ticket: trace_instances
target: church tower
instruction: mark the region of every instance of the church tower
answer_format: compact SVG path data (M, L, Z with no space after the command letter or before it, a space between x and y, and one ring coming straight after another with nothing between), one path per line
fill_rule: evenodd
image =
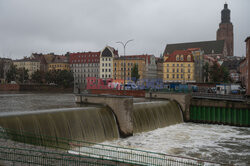
M230 20L230 10L228 8L228 4L225 3L224 6L224 8L221 12L221 23L219 25L219 29L217 31L217 40L225 40L226 45L227 49L227 56L233 56L233 25Z

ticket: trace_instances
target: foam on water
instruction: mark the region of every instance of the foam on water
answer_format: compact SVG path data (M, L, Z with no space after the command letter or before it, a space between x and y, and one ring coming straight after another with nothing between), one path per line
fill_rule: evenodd
M133 148L137 148L170 154L198 158L217 162L228 163L237 163L237 165L246 165L250 164L250 128L242 128L229 126L217 125L198 124L190 123L183 123L174 125L148 132L138 133L131 137L124 139L120 139L113 141L109 142L105 142L105 144L123 146Z

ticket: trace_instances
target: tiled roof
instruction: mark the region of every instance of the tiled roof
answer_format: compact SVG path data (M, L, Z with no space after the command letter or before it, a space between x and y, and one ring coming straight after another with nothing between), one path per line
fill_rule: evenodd
M191 51L187 50L176 50L172 53L170 54L166 54L163 56L168 58L164 61L166 62L194 62L193 56ZM191 55L191 61L188 61L187 59L188 55ZM179 55L179 60L177 60L176 56ZM183 60L181 60L181 55L183 55Z
M190 48L201 48L201 50L203 50L205 54L222 54L223 52L224 44L224 40L217 40L213 41L205 41L197 42L181 43L171 44L167 44L165 50L164 49L164 54L171 54L173 51L178 50L186 50Z
M80 52L76 53L70 53L69 56L69 62L72 63L99 63L100 57L100 52Z

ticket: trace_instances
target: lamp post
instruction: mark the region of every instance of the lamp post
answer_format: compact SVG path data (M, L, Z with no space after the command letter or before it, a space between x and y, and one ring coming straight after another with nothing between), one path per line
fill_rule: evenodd
M123 66L124 70L124 84L123 82L124 86L123 84L123 90L125 90L125 82L126 72L125 68L126 70L125 66L126 68L125 61L125 55L126 51L125 53L126 46L129 42L133 41L133 39L129 39L131 40L126 41L124 45L124 43L120 41L119 41L115 43L119 43L123 45L124 51L124 68Z

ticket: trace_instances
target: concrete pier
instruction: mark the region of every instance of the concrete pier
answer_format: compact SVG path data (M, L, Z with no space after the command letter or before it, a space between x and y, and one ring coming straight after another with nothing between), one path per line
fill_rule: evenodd
M77 95L76 96L76 103L89 104L100 104L106 106L108 106L113 112L116 117L120 132L120 136L123 137L125 137L133 135L133 122L132 118L133 104L133 98L129 96L123 96L103 95L83 94L79 95L81 94Z

